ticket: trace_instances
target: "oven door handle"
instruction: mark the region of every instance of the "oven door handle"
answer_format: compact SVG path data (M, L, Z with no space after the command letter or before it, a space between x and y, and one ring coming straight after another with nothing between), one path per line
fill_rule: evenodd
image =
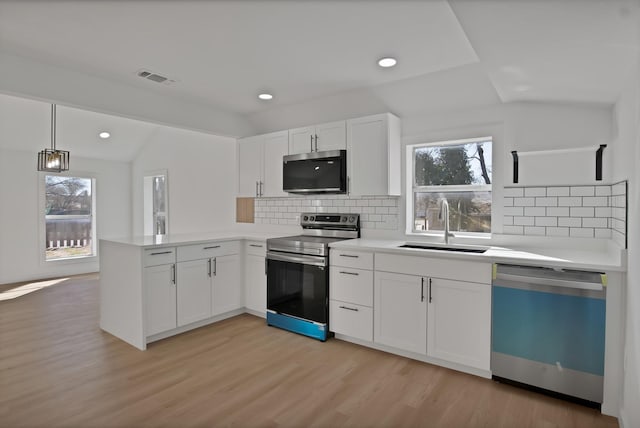
M314 256L294 254L285 254L268 251L266 259L271 260L287 262L323 267L327 266L327 258L319 256Z

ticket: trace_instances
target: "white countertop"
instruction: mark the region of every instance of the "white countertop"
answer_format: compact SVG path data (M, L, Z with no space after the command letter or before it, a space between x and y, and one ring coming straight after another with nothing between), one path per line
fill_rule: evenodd
M564 248L518 248L514 247L510 248L492 246L484 253L472 253L404 248L397 248L407 241L379 239L354 239L337 242L330 244L330 248L390 253L415 256L452 259L484 261L495 263L517 264L603 271L626 271L626 259L624 250L609 249L587 250Z
M101 239L101 241L111 242L121 244L142 247L163 247L175 245L196 244L205 242L220 241L239 240L243 239L259 241L264 241L269 238L282 236L282 233L272 232L267 233L244 231L214 231L210 232L187 234L182 234L155 236L137 236L105 239Z

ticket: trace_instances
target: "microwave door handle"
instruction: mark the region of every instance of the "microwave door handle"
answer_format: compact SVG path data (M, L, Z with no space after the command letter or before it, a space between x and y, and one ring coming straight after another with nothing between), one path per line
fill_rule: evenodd
M318 137L316 133L315 138L315 150L317 153L318 149Z
M310 135L310 151L313 152L313 135Z

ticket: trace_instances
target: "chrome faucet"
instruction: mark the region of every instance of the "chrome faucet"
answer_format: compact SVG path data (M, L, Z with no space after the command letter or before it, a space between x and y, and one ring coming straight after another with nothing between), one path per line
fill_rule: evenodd
M439 220L444 221L444 241L445 245L449 245L449 237L455 237L455 235L450 232L449 215L449 206L448 202L446 198L442 198L440 201L440 209L438 217Z

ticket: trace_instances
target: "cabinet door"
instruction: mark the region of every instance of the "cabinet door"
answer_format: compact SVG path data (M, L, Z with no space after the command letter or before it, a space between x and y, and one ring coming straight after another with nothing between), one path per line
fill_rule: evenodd
M337 121L316 126L315 133L317 139L314 143L314 150L317 151L340 150L346 149L346 121Z
M245 197L254 197L258 196L259 188L259 182L261 181L262 173L263 153L262 155L263 145L263 136L256 136L237 140L238 147L237 151L238 155L238 196Z
M247 255L245 259L245 306L249 309L258 312L262 314L266 314L266 281L265 260L265 256Z
M240 279L240 259L238 255L229 255L215 258L214 260L212 289L211 302L214 316L233 310L238 309L244 306L244 295L242 285Z
M288 132L284 131L265 135L264 144L264 159L262 196L267 197L273 197L288 196L289 194L283 191L283 156L288 155Z
M398 118L389 114L382 114L347 121L347 140L349 169L348 173L350 181L349 193L353 195L400 195L401 178L400 163L400 127Z
M374 342L421 354L426 354L427 344L427 308L426 289L423 285L421 277L416 276L383 272L375 272L374 293Z
M315 127L306 127L293 129L289 130L289 155L294 154L307 153L315 150Z
M209 276L209 259L203 259L201 260L179 262L177 265L177 311L178 325L182 326L207 318L211 317L211 279Z
M491 314L491 285L433 278L431 282L430 299L428 310L428 355L445 360L485 370L490 370Z
M176 328L176 285L174 284L175 264L168 264L144 268L144 282L146 309L146 315L145 336L150 336Z

